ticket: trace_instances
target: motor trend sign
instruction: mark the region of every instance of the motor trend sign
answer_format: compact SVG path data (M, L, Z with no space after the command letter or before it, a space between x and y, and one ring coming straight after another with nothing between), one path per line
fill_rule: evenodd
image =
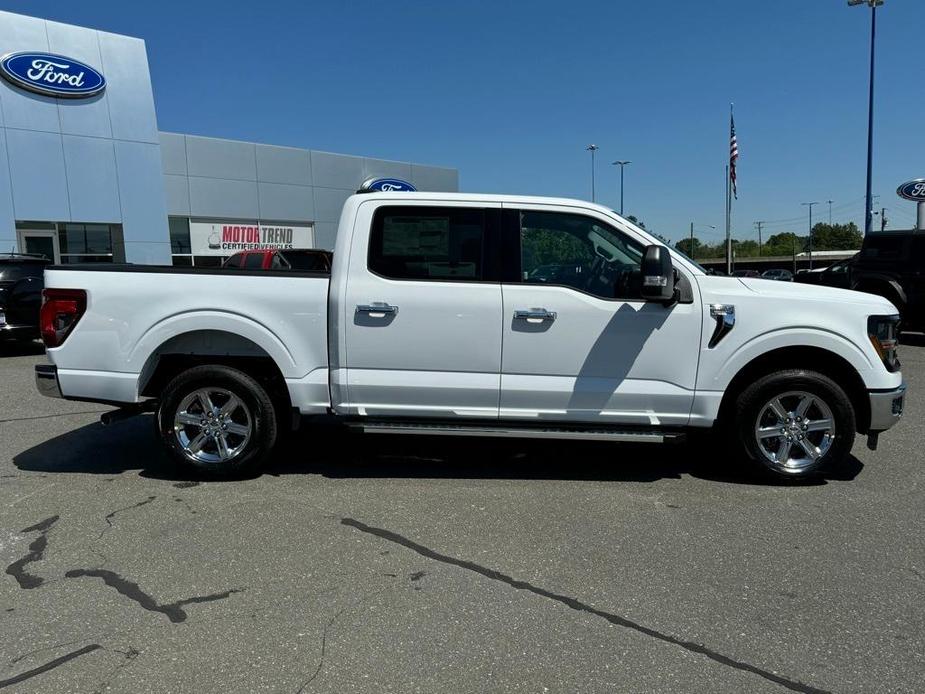
M313 225L304 226L236 223L232 222L190 222L191 251L193 255L208 256L229 256L241 251L252 250L282 250L300 248L314 248Z

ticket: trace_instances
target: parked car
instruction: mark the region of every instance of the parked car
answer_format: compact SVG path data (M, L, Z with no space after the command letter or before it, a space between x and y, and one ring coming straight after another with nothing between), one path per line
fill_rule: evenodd
M284 250L270 249L266 250L243 251L235 254L222 263L224 267L241 269L278 270L295 270L311 272L330 272L331 266L332 252L320 249L290 249Z
M884 297L898 308L906 328L925 329L925 231L907 230L874 232L865 236L861 249L854 258L834 265L819 273L813 272L799 278L800 282L852 289Z
M734 270L731 276L742 278L757 278L761 277L761 274L755 270L745 269L740 270Z
M850 279L849 270L854 258L838 262L826 267L800 270L793 280L799 283L829 286L846 289L850 288Z
M42 300L43 278L43 271L50 261L43 256L20 254L0 255L0 341L9 340L29 341L39 337L39 312Z
M788 282L793 281L793 275L791 271L784 269L770 269L763 272L760 276L764 279L767 279L779 281L786 281Z
M282 429L327 419L366 432L606 440L651 443L680 440L689 432L714 428L743 460L782 478L806 478L845 463L857 432L868 434L869 446L903 414L905 387L896 352L896 308L884 298L822 287L713 276L603 206L561 199L445 193L382 192L349 197L341 215L331 273L240 273L234 270L132 266L58 267L48 270L41 324L50 363L36 366L37 385L46 395L123 404L108 420L153 408L159 438L175 461L214 475L255 469L270 455ZM575 266L566 282L531 281L531 272L542 264Z

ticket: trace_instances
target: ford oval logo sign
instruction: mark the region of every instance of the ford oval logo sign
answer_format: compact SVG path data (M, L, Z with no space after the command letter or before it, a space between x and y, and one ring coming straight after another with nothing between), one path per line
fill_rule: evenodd
M395 191L410 192L416 191L416 189L410 182L395 178L371 178L364 182L360 190L363 192L391 192Z
M925 202L925 179L917 179L903 184L897 190L897 194L904 199L916 202Z
M0 60L0 73L5 79L19 87L44 95L65 98L86 98L100 93L105 89L106 81L101 73L87 64L64 56L49 53L33 52L18 52L4 55Z

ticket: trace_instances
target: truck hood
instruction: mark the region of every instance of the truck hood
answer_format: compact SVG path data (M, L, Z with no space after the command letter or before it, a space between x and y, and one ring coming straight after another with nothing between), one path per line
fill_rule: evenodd
M751 278L739 278L739 282L751 291L765 297L790 301L797 301L804 300L829 303L851 304L864 309L872 314L891 314L898 313L898 309L890 302L882 297L872 294L849 290L816 285Z

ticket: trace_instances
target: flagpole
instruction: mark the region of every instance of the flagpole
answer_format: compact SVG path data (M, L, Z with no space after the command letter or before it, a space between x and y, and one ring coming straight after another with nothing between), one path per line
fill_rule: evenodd
M725 170L726 176L726 228L726 269L727 275L732 275L731 239L731 233L730 229L731 217L731 177L728 163Z

